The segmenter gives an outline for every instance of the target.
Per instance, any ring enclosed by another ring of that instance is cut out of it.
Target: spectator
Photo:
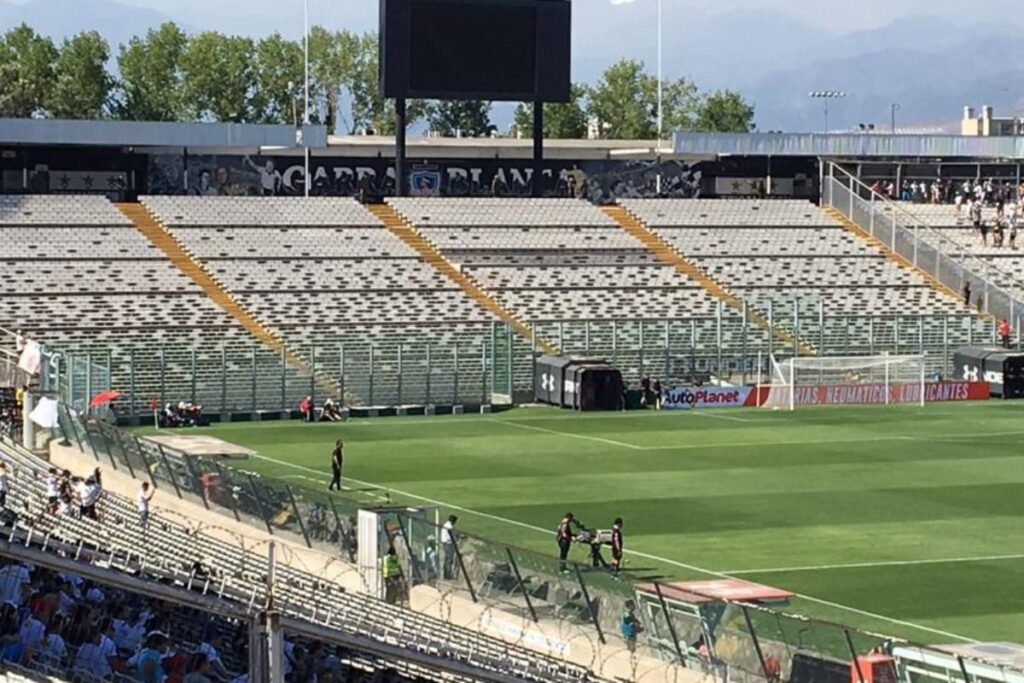
[[[445,580],[452,580],[456,577],[455,570],[455,565],[457,557],[456,552],[456,536],[454,527],[458,520],[458,516],[450,515],[446,521],[442,526],[441,533],[441,542],[443,549],[443,570],[442,575]]]
[[[620,631],[623,637],[626,641],[628,650],[632,653],[636,651],[637,636],[643,629],[635,613],[636,606],[634,600],[627,600],[625,604],[625,608],[620,621]]]
[[[201,643],[198,649],[198,653],[206,658],[208,663],[208,669],[217,677],[223,679],[231,678],[232,676],[226,669],[223,664],[221,657],[220,650],[224,645],[224,637],[219,634],[214,634]]]
[[[195,655],[191,671],[183,679],[183,683],[212,683],[211,678],[207,675],[210,671],[210,663],[206,655],[200,652]]]
[[[100,480],[100,471],[98,467],[92,476],[80,483],[76,489],[76,493],[79,500],[79,511],[82,518],[86,518],[98,521],[98,516],[96,507],[102,495],[102,488]]]
[[[79,649],[72,668],[97,678],[105,678],[111,675],[113,671],[109,658],[109,652],[104,650],[102,643],[103,634],[97,630],[92,635],[88,642],[84,643]],[[153,681],[149,683],[159,683],[159,681]]]
[[[147,635],[144,647],[134,659],[137,676],[137,680],[141,683],[162,683],[165,676],[163,665],[163,655],[166,645],[166,638],[164,634],[158,631],[154,631]]]
[[[137,497],[137,507],[140,525],[144,529],[148,528],[148,523],[150,512],[150,502],[156,492],[150,488],[149,482],[142,482]]]
[[[299,403],[299,411],[304,422],[315,422],[315,405],[312,396],[308,396]]]
[[[964,305],[970,309],[971,303],[971,286],[970,281],[965,281],[962,289]]]
[[[6,510],[7,508],[6,504],[9,487],[8,472],[6,463],[0,461],[0,509]]]
[[[998,335],[1004,348],[1010,348],[1010,341],[1012,330],[1009,322],[1005,319],[1001,319],[998,326]]]
[[[48,511],[52,514],[56,514],[59,508],[61,493],[60,479],[57,469],[51,467],[48,471],[45,481],[45,485],[48,505]]]
[[[26,663],[32,660],[35,655],[41,648],[44,642],[46,635],[46,627],[33,611],[29,611],[21,625],[19,632],[19,637],[20,643],[23,649],[22,661]]]
[[[0,603],[8,603],[19,608],[23,603],[25,595],[30,586],[31,578],[30,569],[24,564],[10,564],[0,569]]]

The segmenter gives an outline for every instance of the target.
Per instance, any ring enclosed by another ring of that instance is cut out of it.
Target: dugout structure
[[[602,358],[580,358],[546,355],[537,359],[535,374],[535,401],[582,411],[601,410],[618,410],[624,408],[624,385],[621,372]]]
[[[1024,352],[1011,350],[997,346],[969,346],[956,349],[953,356],[953,378],[968,381],[988,381],[992,397],[999,397],[1005,399],[1024,399]]]

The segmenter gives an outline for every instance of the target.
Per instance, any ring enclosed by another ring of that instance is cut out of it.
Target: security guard
[[[390,545],[387,553],[382,561],[382,575],[385,587],[385,599],[388,604],[397,604],[401,584],[402,572],[399,560],[394,546]]]

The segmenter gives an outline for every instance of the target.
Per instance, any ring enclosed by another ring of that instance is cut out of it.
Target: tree
[[[394,135],[396,130],[395,111],[394,101],[383,98],[379,75],[378,37],[376,33],[369,32],[359,37],[357,42],[356,57],[347,87],[351,96],[351,132],[372,131],[379,135]],[[409,126],[426,116],[426,103],[421,100],[408,100],[406,104],[406,116]]]
[[[95,30],[81,33],[63,41],[55,67],[55,81],[48,108],[52,115],[58,118],[77,119],[98,119],[107,114],[114,80],[106,69],[106,63],[109,58],[109,45]]]
[[[588,113],[597,119],[601,128],[601,137],[616,139],[643,139],[652,140],[658,136],[657,122],[658,106],[658,82],[656,77],[646,72],[643,62],[624,59],[609,67],[591,91],[588,100]],[[663,135],[674,129],[690,129],[694,126],[699,99],[696,86],[686,79],[665,82],[662,87]]]
[[[326,125],[329,132],[337,131],[341,113],[339,105],[344,91],[353,82],[355,66],[359,50],[359,36],[345,30],[332,32],[316,25],[311,31],[309,44],[310,60],[311,96],[311,120],[320,121]],[[345,127],[351,130],[350,124]]]
[[[128,44],[120,46],[118,61],[119,72],[117,114],[121,119],[152,121],[180,121],[189,117],[183,91],[182,61],[189,39],[174,22],[166,22],[156,29],[149,30],[144,38],[133,37]]]
[[[746,101],[737,91],[719,90],[707,95],[700,104],[697,113],[696,130],[708,132],[722,132],[745,133],[753,130],[754,106]]]
[[[302,106],[304,82],[303,50],[301,45],[297,42],[284,39],[277,32],[259,41],[256,47],[256,87],[253,106],[256,120],[265,123],[294,123],[303,121]]]
[[[491,102],[472,100],[464,101],[431,101],[426,106],[426,120],[431,131],[443,136],[454,136],[458,133],[466,137],[480,137],[488,135],[495,130],[495,126],[491,124],[489,116],[491,107]]]
[[[36,34],[29,26],[23,24],[8,31],[0,42],[0,117],[24,118],[43,113],[51,95],[55,80],[54,67],[59,53],[50,39]]]
[[[204,32],[191,37],[182,59],[182,69],[184,77],[184,93],[189,111],[195,118],[229,122],[250,122],[256,119],[255,104],[252,95],[256,87],[255,46],[251,39],[234,36],[225,36],[216,32]]]
[[[587,137],[587,117],[583,104],[588,89],[582,84],[572,84],[570,90],[570,101],[566,103],[545,103],[543,111],[544,121],[544,134],[547,139],[579,139]],[[533,129],[533,103],[520,103],[515,112],[515,125],[521,137],[532,137]]]

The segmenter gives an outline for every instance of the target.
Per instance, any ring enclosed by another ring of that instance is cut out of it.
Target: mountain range
[[[898,103],[898,127],[957,129],[963,105],[994,105],[997,115],[1022,114],[1024,106],[1024,46],[1011,2],[988,0],[985,12],[961,20],[952,0],[931,0],[926,7],[915,1],[912,15],[899,16],[873,27],[842,31],[831,27],[812,10],[836,2],[792,0],[808,7],[807,12],[769,10],[764,2],[739,7],[735,2],[717,3],[718,9],[667,0],[662,30],[664,76],[692,78],[702,89],[736,88],[755,104],[759,130],[810,131],[824,128],[824,104],[807,97],[811,90],[842,90],[847,97],[830,103],[829,127],[834,130],[850,129],[864,122],[888,129],[892,103]],[[166,20],[175,20],[187,30],[214,30],[260,36],[276,30],[293,38],[302,34],[302,5],[296,0],[289,7],[265,0],[253,0],[245,5],[186,0],[173,4],[151,1],[148,7],[108,0],[31,0],[19,4],[0,0],[0,31],[24,22],[57,39],[84,29],[97,29],[115,46]],[[656,14],[653,0],[616,1],[576,0],[574,7],[574,79],[593,83],[607,65],[623,57],[643,59],[652,71],[657,61]],[[351,2],[312,5],[311,20],[329,27],[372,31],[376,22],[376,2]],[[500,107],[495,118],[508,117],[509,107]]]

